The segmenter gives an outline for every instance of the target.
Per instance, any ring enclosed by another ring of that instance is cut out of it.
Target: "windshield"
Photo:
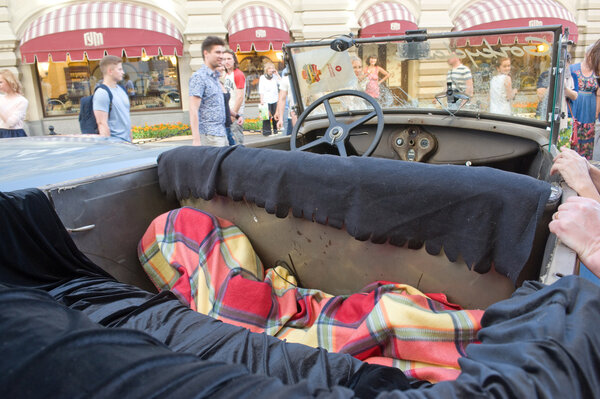
[[[373,96],[384,110],[411,111],[420,110],[427,111],[438,110],[455,114],[459,111],[471,112],[475,115],[487,114],[492,117],[499,116],[535,119],[550,124],[552,109],[547,104],[554,99],[555,81],[552,66],[556,57],[560,27],[543,27],[530,30],[521,29],[472,32],[428,35],[422,34],[376,39],[355,39],[345,51],[335,51],[331,47],[339,48],[334,41],[312,42],[303,44],[293,43],[286,48],[300,112],[323,95],[345,89],[359,90]],[[337,112],[363,109],[367,106],[362,98],[354,97],[332,101],[332,109]],[[321,106],[316,113],[325,111]]]

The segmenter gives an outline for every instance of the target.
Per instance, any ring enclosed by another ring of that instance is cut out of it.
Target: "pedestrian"
[[[225,110],[225,122],[224,122],[226,133],[226,137],[229,145],[235,145],[235,141],[231,130],[232,122],[230,107],[231,92],[229,88],[225,86],[225,68],[222,64],[216,68],[216,69],[220,75],[219,80],[223,94],[224,98]]]
[[[204,65],[193,74],[189,81],[190,102],[189,109],[190,123],[194,145],[217,146],[228,146],[225,127],[225,103],[217,69],[222,63],[225,43],[220,37],[209,36],[203,41],[201,49],[204,61]]]
[[[285,135],[291,135],[293,127],[296,124],[297,118],[294,108],[295,102],[291,90],[291,75],[286,73],[285,69],[281,81],[280,79],[279,96],[276,113],[277,127],[279,129],[283,129]]]
[[[260,76],[258,89],[260,97],[260,107],[267,107],[268,111],[265,115],[262,116],[262,133],[264,136],[268,136],[272,133],[277,134],[277,123],[275,117],[277,111],[278,95],[278,86],[280,78],[273,63],[267,62],[264,66],[264,74]]]
[[[470,69],[462,63],[456,52],[451,52],[446,63],[452,68],[447,72],[447,76],[446,80],[447,84],[450,84],[454,94],[460,94],[467,95],[469,98],[473,96],[474,91],[472,74]],[[453,104],[449,104],[448,106],[457,109],[463,105],[469,100],[463,99],[461,101]]]
[[[122,65],[122,59],[116,56],[108,55],[101,59],[99,66],[103,76],[102,83],[109,88],[112,94],[112,103],[108,91],[101,89],[95,90],[93,97],[93,109],[100,136],[111,137],[115,137],[128,142],[132,142],[129,98],[126,92],[118,83],[123,79],[124,73]]]
[[[243,129],[245,100],[246,80],[244,74],[239,68],[239,64],[235,52],[230,49],[226,49],[223,58],[223,64],[226,70],[225,85],[228,89],[231,95],[229,105],[231,116],[231,133],[236,144],[243,144],[244,140]]]
[[[378,99],[380,95],[380,86],[383,82],[389,78],[390,74],[386,70],[376,64],[378,60],[376,56],[372,55],[367,58],[367,66],[364,71],[364,73],[367,77],[367,82],[365,92],[374,98]],[[380,80],[380,75],[383,77]]]
[[[367,81],[367,77],[364,72],[362,65],[362,62],[359,57],[355,56],[352,56],[351,59],[352,67],[358,81],[358,86],[362,92],[366,90]]]
[[[127,73],[125,73],[123,79],[122,83],[122,87],[124,88],[127,93],[129,97],[134,97],[136,94],[135,88],[134,84]]]
[[[0,72],[0,92],[4,94],[0,101],[0,138],[25,137],[24,122],[28,105],[27,99],[23,96],[22,85],[11,71],[3,68]]]
[[[511,68],[511,62],[510,58],[504,57],[499,59],[496,68],[498,73],[491,79],[490,86],[490,112],[506,115],[512,115],[512,103],[517,93],[517,89],[512,89],[512,80],[510,76]]]
[[[595,133],[595,122],[598,116],[600,103],[596,97],[599,94],[598,89],[598,83],[594,72],[599,66],[592,64],[589,55],[593,47],[599,44],[588,46],[583,62],[570,65],[570,70],[574,83],[574,89],[578,94],[577,99],[572,102],[572,115],[576,138],[572,143],[572,148],[587,159],[592,159]]]

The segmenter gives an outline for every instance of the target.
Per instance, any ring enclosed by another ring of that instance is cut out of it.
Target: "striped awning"
[[[359,19],[360,33],[360,37],[377,37],[395,35],[402,35],[408,30],[412,30],[417,29],[416,17],[404,6],[400,4],[391,2],[382,2],[374,5],[369,8],[363,13]]]
[[[460,31],[536,26],[553,25],[563,25],[563,29],[568,27],[570,40],[577,41],[578,31],[574,16],[570,12],[557,2],[553,0],[481,0],[464,9],[453,21],[455,30]],[[491,41],[500,39],[502,43],[509,44],[520,37],[514,35],[494,36]],[[470,41],[473,46],[473,41]]]
[[[246,52],[254,50],[257,51],[267,51],[271,48],[275,50],[281,50],[283,43],[289,43],[290,39],[289,30],[286,22],[283,17],[273,10],[267,7],[258,6],[248,6],[235,13],[230,19],[227,25],[229,36],[229,47],[235,51],[241,51]]]
[[[165,55],[182,55],[183,49],[182,35],[172,22],[154,11],[137,5],[113,2],[91,2],[74,4],[52,11],[39,17],[30,24],[24,33],[20,43],[21,56],[24,63],[34,63],[36,59],[41,62],[49,61],[49,57],[56,62],[66,61],[68,54],[72,61],[84,60],[84,53],[90,61],[100,59],[106,54],[122,56],[125,51],[126,57],[142,57],[142,48],[148,56]]]

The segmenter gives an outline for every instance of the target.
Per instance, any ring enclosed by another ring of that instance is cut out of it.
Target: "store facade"
[[[126,3],[92,2],[71,5],[40,16],[29,25],[20,43],[21,60],[25,65],[34,63],[37,83],[41,90],[40,97],[44,117],[63,116],[79,113],[80,99],[93,93],[95,87],[102,79],[98,61],[105,55],[114,55],[122,58],[125,75],[122,85],[129,95],[132,112],[150,110],[181,109],[180,82],[178,70],[178,57],[183,54],[182,35],[171,22],[154,11],[143,7]]]
[[[600,0],[504,0],[500,9],[494,9],[496,0],[384,0],[334,0],[326,2],[287,0],[256,1],[234,0],[137,0],[115,1],[32,0],[28,1],[8,0],[0,5],[0,67],[8,67],[18,72],[30,104],[27,120],[30,134],[47,134],[49,124],[59,133],[78,133],[78,105],[81,97],[91,92],[99,79],[98,61],[105,53],[121,56],[128,79],[123,82],[131,96],[133,124],[188,121],[188,82],[192,72],[202,65],[201,42],[209,35],[222,36],[237,53],[241,68],[247,75],[248,112],[252,112],[252,104],[257,98],[257,84],[265,62],[273,62],[280,71],[283,67],[282,47],[285,43],[303,40],[316,40],[349,33],[362,37],[374,37],[391,34],[398,35],[414,29],[426,29],[430,32],[484,28],[489,24],[506,27],[516,24],[552,24],[557,22],[569,27],[570,36],[576,43],[573,53],[578,60],[583,54],[582,48],[600,38]],[[438,92],[448,67],[444,61],[434,60],[420,69],[417,80],[406,82],[408,63],[387,62],[398,53],[395,49],[377,49],[377,55],[365,45],[356,52],[366,66],[366,58],[375,54],[381,67],[399,65],[391,74],[387,84],[393,95],[405,91],[418,94],[418,98],[427,98]],[[517,41],[516,46],[528,45]],[[513,12],[502,14],[501,9]]]

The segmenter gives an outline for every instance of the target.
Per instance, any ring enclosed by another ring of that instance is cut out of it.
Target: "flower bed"
[[[165,138],[169,137],[191,135],[191,131],[189,125],[181,123],[173,124],[160,124],[154,125],[134,126],[132,128],[133,139]]]
[[[244,130],[248,130],[259,131],[262,129],[262,120],[261,120],[257,118],[255,119],[245,119],[243,125]]]

